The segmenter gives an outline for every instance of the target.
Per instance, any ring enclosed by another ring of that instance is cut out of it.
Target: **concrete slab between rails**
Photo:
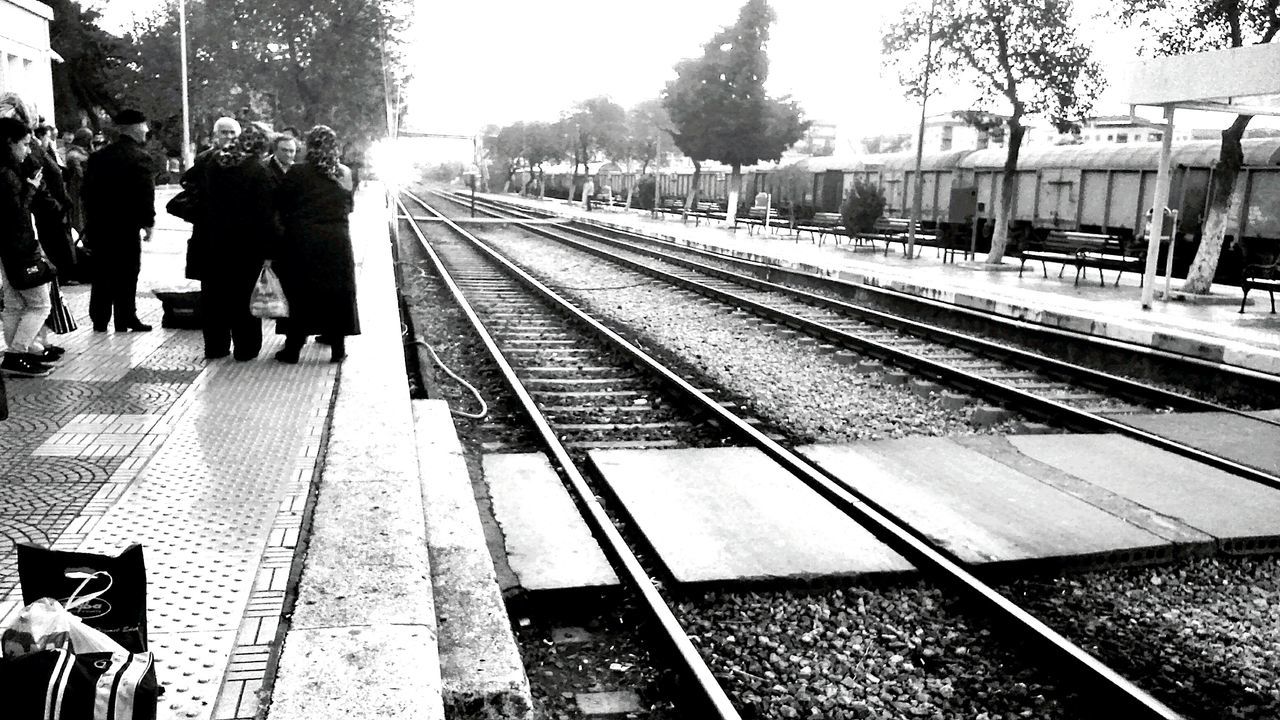
[[[1229,459],[1241,464],[1259,469],[1280,477],[1280,425],[1259,422],[1233,413],[1221,412],[1196,412],[1129,415],[1121,415],[1114,418],[1118,421]],[[1258,417],[1280,420],[1274,413],[1257,413]]]
[[[484,476],[492,502],[494,516],[501,529],[509,563],[518,580],[520,590],[532,592],[618,586],[619,580],[556,472],[542,453],[488,454],[483,457]]]
[[[972,564],[1007,563],[1118,555],[1136,559],[1163,559],[1167,543],[1163,538],[1021,471],[947,438],[915,438],[834,445],[811,445],[798,451],[965,562]]]
[[[1280,548],[1280,493],[1262,485],[1113,433],[1091,435],[1051,435],[1010,437],[1010,441],[1024,455],[1053,466],[1213,537],[1221,550],[1228,552],[1273,551]]]
[[[341,369],[315,510],[309,549],[299,581],[297,605],[282,649],[268,719],[285,720],[405,718],[411,720],[443,720],[444,712],[430,565],[425,549],[427,539],[414,440],[414,428],[400,338],[399,313],[388,240],[388,209],[369,195],[382,190],[370,183],[351,218],[362,335],[347,339],[348,357]]]
[[[706,449],[590,450],[590,458],[668,570],[681,583],[800,580],[908,571],[913,567],[854,521],[755,448],[710,448]]]
[[[531,718],[533,710],[531,693],[514,632],[503,601],[479,515],[464,454],[445,400],[416,400],[412,402],[421,493],[426,509],[426,523],[436,610],[444,704],[449,717],[487,720]]]

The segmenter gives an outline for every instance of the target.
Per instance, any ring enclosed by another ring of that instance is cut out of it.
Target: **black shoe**
[[[212,351],[206,350],[204,355],[205,359],[212,360],[220,359],[226,357],[232,353],[228,350]]]
[[[102,324],[100,325],[95,323],[93,327],[94,332],[101,333],[105,333],[109,330],[106,324]]]
[[[37,362],[45,364],[51,364],[59,362],[62,358],[62,353],[55,352],[50,348],[46,348],[43,352],[36,354],[32,354],[31,357]]]
[[[116,325],[116,332],[147,332],[153,330],[152,326],[143,323],[137,320],[124,325]]]
[[[334,341],[332,337],[327,335],[317,335],[314,341],[318,344],[327,345],[333,345]]]
[[[274,354],[275,359],[280,362],[290,364],[297,364],[300,359],[300,350],[286,347]]]
[[[61,359],[66,353],[66,349],[61,347],[50,344],[45,346],[45,355],[49,356],[55,359]]]
[[[6,353],[3,360],[0,364],[0,369],[6,376],[21,377],[43,377],[48,375],[52,372],[52,368],[38,361],[31,354]]]
[[[257,353],[252,354],[248,354],[236,352],[234,356],[235,361],[240,362],[244,362],[251,361],[257,359],[258,355]]]

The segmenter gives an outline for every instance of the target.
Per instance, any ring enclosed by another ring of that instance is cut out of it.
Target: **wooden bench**
[[[1244,313],[1248,294],[1252,289],[1264,290],[1268,292],[1271,303],[1271,313],[1276,313],[1274,293],[1280,289],[1280,260],[1274,260],[1270,263],[1254,263],[1246,264],[1242,270],[1241,287],[1243,293],[1241,306],[1239,312]]]
[[[740,214],[735,217],[734,230],[740,225],[747,225],[748,232],[752,235],[754,227],[764,227],[767,213],[770,227],[775,228],[786,222],[779,219],[777,211],[763,206],[753,206],[744,214]]]
[[[1088,267],[1098,268],[1100,277],[1100,285],[1105,285],[1103,270],[1118,270],[1115,286],[1125,270],[1139,273],[1141,283],[1145,261],[1145,247],[1138,243],[1129,243],[1121,236],[1060,230],[1052,230],[1042,236],[1027,238],[1012,255],[1020,259],[1020,278],[1027,261],[1041,261],[1043,274],[1047,277],[1046,261],[1061,262],[1060,278],[1068,263],[1076,268],[1075,285]]]
[[[800,221],[795,225],[796,233],[795,239],[797,243],[802,232],[810,232],[811,242],[817,241],[819,245],[822,245],[827,234],[832,234],[837,245],[840,238],[846,231],[842,223],[842,218],[839,213],[827,212],[816,212],[812,218]]]
[[[910,231],[912,221],[908,218],[883,218],[878,219],[871,233],[860,233],[861,237],[866,241],[881,240],[885,242],[885,256],[887,254],[891,244],[896,242],[902,245],[904,256],[911,242]],[[932,232],[926,232],[917,224],[914,242],[916,247],[934,247],[945,262],[952,262],[956,252],[967,253],[967,249],[953,246],[944,235]]]

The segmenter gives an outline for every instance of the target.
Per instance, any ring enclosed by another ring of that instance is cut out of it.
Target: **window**
[[[1149,140],[1152,142],[1158,142],[1162,140],[1162,133],[1154,132],[1149,135]]]
[[[1118,133],[1116,139],[1116,143],[1127,143],[1129,139],[1129,135],[1126,133]]]
[[[1114,135],[1107,135],[1107,142],[1113,142],[1115,139]]]
[[[943,151],[947,151],[952,149],[953,142],[954,128],[949,125],[942,128],[942,136],[940,150]]]

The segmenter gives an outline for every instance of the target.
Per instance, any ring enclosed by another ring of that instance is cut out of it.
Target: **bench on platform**
[[[847,231],[842,223],[842,218],[839,213],[827,212],[816,212],[812,218],[800,221],[796,225],[796,243],[799,239],[802,232],[810,232],[811,242],[817,240],[818,244],[822,245],[827,234],[832,234],[838,244],[840,236]]]
[[[1019,278],[1027,261],[1040,261],[1046,278],[1047,274],[1046,261],[1061,262],[1060,278],[1068,263],[1076,268],[1075,285],[1088,267],[1098,268],[1100,277],[1100,285],[1106,285],[1102,270],[1117,270],[1116,286],[1124,271],[1136,272],[1142,277],[1145,260],[1145,248],[1137,243],[1127,243],[1123,237],[1111,235],[1060,230],[1052,230],[1042,236],[1029,238],[1012,253],[1021,261]]]
[[[1271,303],[1271,311],[1274,315],[1276,311],[1274,292],[1280,290],[1280,260],[1273,259],[1271,263],[1254,263],[1246,264],[1242,270],[1241,287],[1243,295],[1239,312],[1244,314],[1247,297],[1250,291],[1255,289],[1268,291]]]
[[[882,217],[877,220],[871,232],[858,234],[860,239],[869,243],[875,240],[882,240],[885,244],[884,254],[887,255],[891,243],[900,243],[905,254],[911,242],[911,220],[907,218],[890,218]],[[960,252],[967,254],[967,248],[953,246],[947,235],[934,232],[926,232],[917,223],[914,243],[916,247],[935,247],[945,262],[953,261],[955,253]]]
[[[740,214],[735,217],[734,229],[741,225],[745,225],[751,235],[754,227],[765,227],[766,215],[770,226],[775,228],[784,222],[779,219],[777,211],[763,206],[753,206],[744,214]]]

